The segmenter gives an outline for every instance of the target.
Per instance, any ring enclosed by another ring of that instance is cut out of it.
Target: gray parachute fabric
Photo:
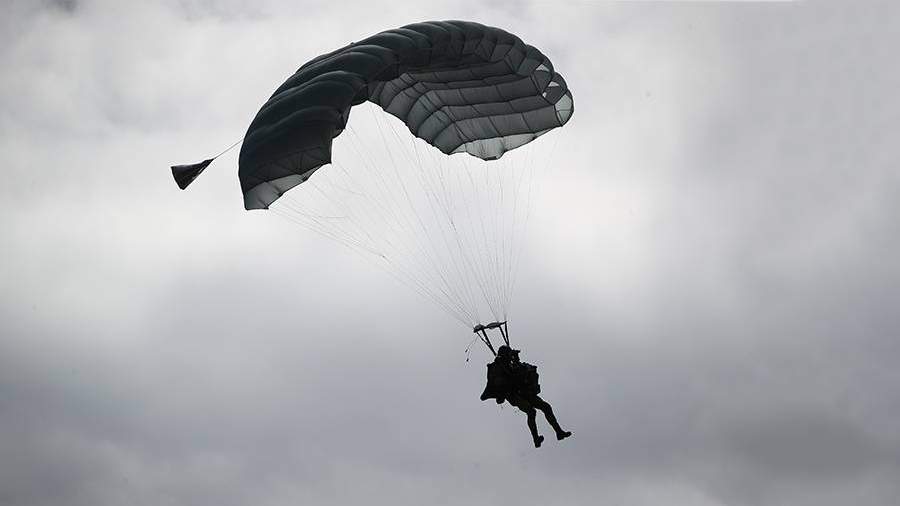
[[[260,109],[244,137],[239,160],[239,174],[246,209],[265,209],[288,190],[308,179],[316,169],[331,162],[331,141],[345,129],[352,106],[369,100],[403,121],[410,132],[447,154],[466,152],[484,160],[492,160],[569,121],[574,109],[572,95],[562,77],[554,71],[552,64],[539,50],[504,30],[464,21],[422,22],[378,34],[307,62],[280,87]]]

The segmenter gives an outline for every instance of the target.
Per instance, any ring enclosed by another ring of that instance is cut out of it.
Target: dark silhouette
[[[520,410],[526,413],[528,426],[534,441],[535,447],[540,447],[544,439],[537,431],[536,420],[536,410],[540,410],[556,433],[557,439],[561,440],[573,435],[568,431],[564,431],[559,425],[550,405],[539,396],[540,391],[539,378],[537,367],[519,360],[519,350],[514,350],[504,344],[498,350],[494,361],[487,365],[487,385],[481,396],[482,401],[493,398],[500,404],[506,401]]]

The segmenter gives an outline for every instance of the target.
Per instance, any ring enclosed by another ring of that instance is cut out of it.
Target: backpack
[[[539,383],[539,375],[537,371],[537,367],[531,364],[522,362],[520,366],[520,371],[518,375],[518,378],[521,382],[520,388],[523,394],[536,395],[540,393],[541,389]]]

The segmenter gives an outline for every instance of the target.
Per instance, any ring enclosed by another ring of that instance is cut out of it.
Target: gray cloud
[[[275,2],[11,2],[1,8],[0,149],[5,177],[0,198],[0,505],[180,504],[344,504],[349,503],[795,505],[892,505],[900,493],[898,334],[898,189],[899,71],[891,64],[900,18],[889,3],[850,7],[809,4],[544,4],[361,4],[352,19],[343,9]],[[513,308],[512,338],[541,369],[544,393],[575,438],[531,449],[521,413],[478,402],[487,356],[475,347],[465,363],[470,334],[386,275],[333,243],[267,215],[242,211],[232,153],[223,157],[187,193],[176,190],[165,167],[215,153],[239,136],[262,101],[301,61],[384,28],[440,18],[468,18],[508,28],[547,51],[574,90],[578,109],[543,176]]]

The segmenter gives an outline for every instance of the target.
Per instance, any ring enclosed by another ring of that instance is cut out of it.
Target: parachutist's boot
[[[534,439],[534,444],[536,448],[540,448],[542,443],[544,440],[544,436],[540,436],[540,435],[535,438]]]
[[[558,440],[562,440],[572,435],[571,431],[564,431],[559,424],[549,405],[545,411],[545,416],[555,432]]]

